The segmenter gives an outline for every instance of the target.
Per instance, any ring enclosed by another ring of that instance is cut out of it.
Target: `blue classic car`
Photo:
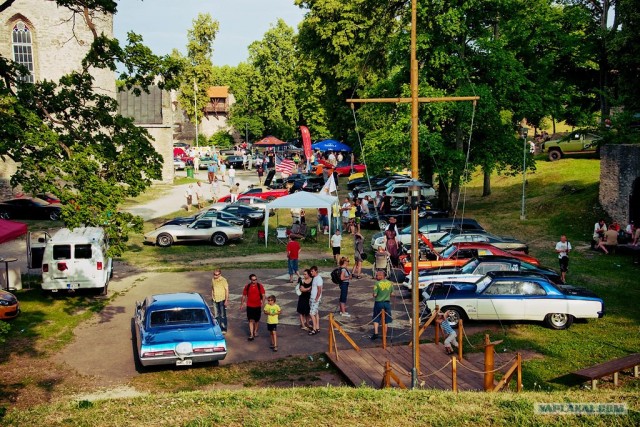
[[[432,311],[437,304],[442,312],[446,311],[450,325],[457,325],[460,318],[475,320],[483,320],[536,321],[543,322],[552,329],[567,329],[575,319],[600,318],[604,315],[604,301],[587,289],[564,285],[556,285],[543,275],[534,273],[527,273],[492,271],[475,283],[447,282],[435,283],[426,287],[426,306]]]
[[[220,328],[201,295],[197,293],[174,293],[149,296],[143,302],[136,302],[136,309],[134,317],[138,358],[142,366],[162,365],[189,366],[194,363],[209,362],[216,362],[225,358],[227,354],[227,344]]]

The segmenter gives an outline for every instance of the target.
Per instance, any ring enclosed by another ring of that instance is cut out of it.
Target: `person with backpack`
[[[265,294],[265,290],[262,284],[258,282],[257,276],[254,274],[249,275],[250,282],[243,288],[240,310],[246,305],[247,318],[249,322],[249,341],[253,341],[258,334],[259,323],[264,304]]]
[[[340,258],[339,277],[339,283],[340,291],[339,304],[339,308],[340,316],[345,317],[351,317],[351,315],[347,312],[346,307],[349,286],[351,275],[348,268],[349,260],[345,257]]]

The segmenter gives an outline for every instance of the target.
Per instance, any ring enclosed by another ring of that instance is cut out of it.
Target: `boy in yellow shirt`
[[[274,295],[270,295],[267,299],[267,303],[264,308],[264,312],[267,316],[267,327],[270,334],[271,343],[270,347],[274,352],[278,352],[277,343],[277,328],[279,316],[281,313],[281,309],[276,303],[276,298]]]

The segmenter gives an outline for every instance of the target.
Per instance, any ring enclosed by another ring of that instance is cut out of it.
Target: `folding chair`
[[[257,234],[259,243],[260,242],[264,244],[266,235],[264,230],[258,230]]]
[[[285,227],[280,227],[276,229],[276,239],[279,243],[287,245],[288,241],[287,228]]]
[[[376,275],[376,272],[380,270],[385,271],[386,277],[389,278],[391,270],[391,261],[390,257],[386,254],[383,256],[378,255],[375,253],[374,255],[375,259],[372,271],[372,275],[375,279]]]
[[[313,242],[317,242],[317,237],[318,229],[314,227],[308,230],[308,235],[307,233],[304,239],[306,241]]]

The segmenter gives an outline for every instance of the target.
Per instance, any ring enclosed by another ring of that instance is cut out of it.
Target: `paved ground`
[[[148,295],[155,293],[186,291],[198,292],[208,298],[210,294],[210,272],[194,272],[190,273],[146,273],[116,277],[110,286],[110,294],[117,291],[120,295],[90,322],[81,326],[75,331],[76,339],[57,356],[58,361],[64,362],[83,374],[101,376],[108,382],[120,382],[136,375],[131,329],[131,321],[136,300],[141,300]],[[249,343],[245,312],[239,310],[241,292],[250,271],[230,270],[223,273],[230,283],[229,331],[227,337],[229,353],[223,364],[233,363],[248,360],[267,360],[281,358],[290,355],[306,355],[326,351],[328,344],[326,327],[329,312],[336,309],[339,290],[328,278],[330,272],[325,272],[325,295],[322,302],[321,311],[323,319],[322,332],[315,336],[309,336],[299,328],[299,322],[296,312],[297,297],[292,284],[288,283],[288,276],[281,271],[269,270],[256,271],[268,294],[276,295],[283,312],[279,329],[279,352],[275,353],[269,350],[269,340],[266,326],[262,323],[259,338]],[[337,317],[343,326],[360,345],[373,345],[367,336],[372,332],[370,323],[372,307],[371,292],[372,279],[362,279],[353,282],[350,288],[349,305],[352,317],[347,320]],[[391,330],[399,341],[408,339],[408,320],[401,298],[395,298],[394,307],[397,317],[396,326],[400,328]],[[342,338],[338,338],[341,347],[349,345]]]

